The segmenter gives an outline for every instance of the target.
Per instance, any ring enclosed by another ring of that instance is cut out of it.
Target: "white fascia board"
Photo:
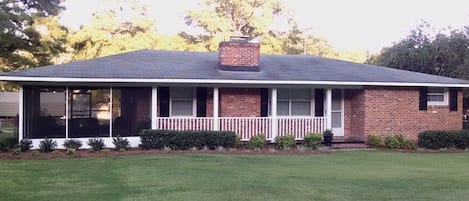
[[[173,83],[178,84],[195,84],[193,83],[202,84],[255,84],[278,85],[324,85],[347,86],[393,86],[416,87],[420,86],[435,87],[456,87],[469,88],[469,84],[432,83],[406,82],[376,82],[338,81],[314,81],[280,80],[242,80],[220,79],[144,79],[122,78],[74,78],[52,77],[30,77],[8,76],[0,76],[0,80],[4,81],[23,82],[51,82],[74,83],[146,83],[169,84]]]

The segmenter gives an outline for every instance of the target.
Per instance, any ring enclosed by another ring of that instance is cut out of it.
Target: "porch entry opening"
[[[334,136],[344,136],[344,125],[343,127],[344,121],[344,107],[343,94],[343,90],[341,89],[333,89],[332,92],[331,119],[331,123],[332,131],[334,134]]]

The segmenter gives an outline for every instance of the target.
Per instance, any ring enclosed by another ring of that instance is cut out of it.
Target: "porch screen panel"
[[[65,120],[66,98],[66,92],[65,88],[56,88],[34,87],[24,87],[24,115],[25,123],[24,130],[25,134],[24,137],[32,139],[49,138],[65,138]]]
[[[151,88],[112,88],[113,102],[112,113],[113,123],[112,136],[138,136],[141,130],[151,128]]]
[[[92,137],[109,137],[110,111],[110,92],[109,88],[69,88],[69,138]]]

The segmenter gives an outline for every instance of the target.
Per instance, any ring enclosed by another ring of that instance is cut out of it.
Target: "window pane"
[[[336,110],[340,111],[342,106],[341,104],[342,94],[340,89],[334,89],[336,90],[332,90],[332,106],[331,104],[332,110]]]
[[[309,101],[292,101],[291,106],[291,115],[303,116],[307,116],[311,115],[311,102]]]
[[[192,100],[173,100],[172,103],[172,111],[171,115],[174,116],[193,116],[193,104]]]
[[[290,99],[289,90],[290,89],[278,89],[277,92],[277,99],[280,100],[288,100]]]
[[[64,88],[33,88],[25,87],[24,95],[25,113],[25,137],[34,139],[47,137],[50,138],[65,138],[65,124],[66,92]]]
[[[331,113],[332,119],[331,117],[332,127],[337,128],[343,127],[342,126],[342,118],[341,120],[342,116],[342,113],[340,112],[333,112]]]
[[[444,95],[428,95],[428,101],[431,102],[444,102]]]
[[[69,100],[70,102],[69,137],[73,138],[84,137],[109,137],[110,108],[110,90],[107,88],[97,89],[77,88],[70,90]]]
[[[186,88],[178,87],[176,88],[171,88],[171,95],[172,99],[191,99],[192,101],[193,95],[193,88]]]
[[[311,100],[311,89],[291,89],[291,99],[294,100]]]
[[[287,101],[278,101],[277,106],[277,115],[285,116],[289,115],[289,102]]]
[[[151,119],[150,115],[151,109],[151,88],[113,88],[113,125],[112,136],[137,136],[142,129],[147,129],[151,128]]]

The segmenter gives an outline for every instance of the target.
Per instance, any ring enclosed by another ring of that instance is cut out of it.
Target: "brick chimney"
[[[245,36],[231,36],[229,42],[225,41],[219,43],[219,69],[223,70],[234,71],[260,71],[259,65],[260,49],[260,43],[254,43],[248,42],[249,38]]]

